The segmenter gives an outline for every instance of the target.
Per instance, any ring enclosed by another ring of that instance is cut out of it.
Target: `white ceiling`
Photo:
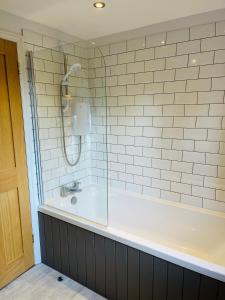
[[[175,19],[215,10],[225,8],[225,0],[106,0],[106,5],[105,9],[99,10],[93,7],[93,0],[0,0],[0,9],[35,22],[54,28],[69,34],[74,35],[83,39],[89,40],[108,35],[138,28]]]

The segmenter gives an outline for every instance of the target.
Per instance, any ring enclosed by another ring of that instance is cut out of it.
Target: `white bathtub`
[[[53,207],[62,211],[75,215],[93,222],[98,223],[103,225],[107,225],[107,214],[108,216],[107,207],[107,190],[105,187],[94,185],[90,185],[90,186],[83,188],[81,192],[65,197],[54,198],[45,200],[45,204],[49,207]],[[71,203],[71,199],[74,195],[77,199],[77,202],[74,204]]]
[[[225,282],[225,214],[214,212],[199,208],[195,208],[185,205],[169,201],[162,200],[147,196],[115,190],[111,190],[109,194],[108,205],[108,227],[97,223],[99,222],[104,223],[107,219],[107,211],[106,202],[104,197],[106,190],[100,188],[92,185],[84,189],[78,196],[78,201],[75,205],[71,205],[70,198],[72,197],[50,200],[38,210],[52,216],[115,240],[184,267],[211,277]],[[79,214],[79,218],[73,214]],[[90,221],[84,218],[89,218]]]

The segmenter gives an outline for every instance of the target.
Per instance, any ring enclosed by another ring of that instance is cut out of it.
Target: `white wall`
[[[157,196],[162,198],[181,202],[216,210],[225,211],[224,195],[225,191],[225,106],[224,101],[225,79],[225,22],[217,22],[204,25],[184,28],[179,30],[148,35],[132,40],[125,40],[118,43],[101,46],[107,65],[107,75],[109,124],[108,128],[110,179],[111,185],[124,189]],[[35,32],[24,31],[24,38],[27,48],[37,51],[39,47],[48,48],[54,47],[59,40],[71,41],[72,37],[37,24],[32,23],[1,12],[0,28],[18,32],[23,28],[30,28]],[[98,78],[102,78],[102,65],[98,65],[95,51],[89,57],[89,65],[93,59],[95,69],[93,87],[96,93],[94,98],[99,98],[102,87],[98,87]],[[99,149],[94,155],[95,159],[95,171],[100,178],[105,176],[105,165],[100,167],[105,158],[105,152]],[[101,111],[101,105],[97,105]]]
[[[110,178],[111,185],[127,190],[153,195],[162,198],[210,209],[225,211],[225,106],[224,101],[225,79],[225,22],[218,22],[171,31],[148,36],[144,36],[134,40],[125,40],[121,42],[102,46],[107,64],[107,83],[109,91],[108,103],[109,119],[109,156]]]

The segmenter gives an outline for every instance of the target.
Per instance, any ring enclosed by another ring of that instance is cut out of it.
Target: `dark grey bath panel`
[[[225,300],[225,283],[216,280],[176,265],[133,248],[70,224],[42,213],[39,213],[41,248],[42,262],[59,271],[94,291],[110,300]]]

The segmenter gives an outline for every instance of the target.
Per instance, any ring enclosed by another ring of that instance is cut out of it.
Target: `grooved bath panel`
[[[39,214],[42,262],[55,269],[110,300],[225,300],[225,283],[216,280],[184,268],[110,239],[65,222],[42,213]]]

